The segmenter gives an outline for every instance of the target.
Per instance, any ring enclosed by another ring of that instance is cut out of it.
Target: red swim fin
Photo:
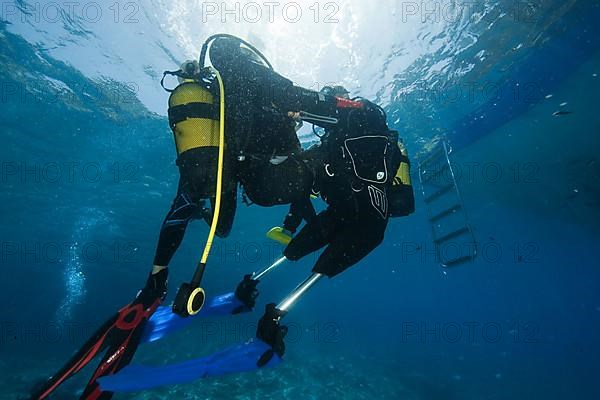
[[[162,300],[158,297],[152,302],[143,302],[139,297],[134,302],[124,307],[114,316],[105,323],[96,332],[68,362],[58,373],[51,377],[45,385],[30,398],[34,400],[42,400],[47,398],[65,381],[77,373],[99,354],[107,350],[103,358],[84,391],[81,399],[90,400],[109,400],[113,394],[109,392],[101,392],[96,381],[98,377],[112,374],[118,371],[130,362],[139,344],[145,325],[152,314],[156,311]]]
[[[115,373],[130,363],[140,343],[147,322],[151,315],[155,312],[161,301],[157,299],[149,308],[145,308],[141,303],[133,304],[123,309],[119,312],[119,316],[110,335],[110,346],[101,361],[85,389],[81,397],[82,400],[108,400],[112,398],[113,392],[102,392],[97,381],[99,377],[110,375]]]

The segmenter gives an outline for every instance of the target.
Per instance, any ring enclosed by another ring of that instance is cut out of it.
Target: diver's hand
[[[260,281],[252,279],[252,274],[246,274],[243,279],[238,285],[235,291],[235,297],[243,303],[246,309],[241,307],[234,310],[232,314],[237,314],[242,312],[251,310],[254,308],[259,292],[256,287]]]
[[[287,326],[283,326],[279,324],[279,320],[286,313],[276,308],[274,303],[266,304],[265,313],[258,323],[257,334],[257,338],[270,345],[273,348],[265,352],[257,362],[257,366],[261,367],[267,364],[276,353],[281,358],[285,352],[285,346],[284,339],[287,334],[288,330]]]

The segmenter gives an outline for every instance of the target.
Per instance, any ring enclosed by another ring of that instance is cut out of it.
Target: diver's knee
[[[229,236],[232,230],[233,220],[229,217],[228,220],[218,224],[215,233],[219,238],[225,238]]]
[[[283,254],[288,260],[293,261],[297,261],[301,258],[302,258],[304,254],[296,250],[292,247],[291,249],[289,245],[284,249]]]
[[[215,235],[220,238],[226,238],[230,235],[231,231],[230,227],[229,229],[225,230],[222,230],[218,229],[215,231]]]

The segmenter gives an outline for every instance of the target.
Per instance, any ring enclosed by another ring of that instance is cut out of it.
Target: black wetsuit
[[[294,121],[277,110],[269,107],[264,107],[254,120],[252,132],[245,145],[245,160],[238,165],[238,176],[245,193],[252,202],[264,207],[286,204],[291,204],[295,216],[300,219],[311,220],[316,214],[309,199],[314,180],[313,168],[305,162],[300,143],[296,134]]]
[[[332,277],[342,272],[359,261],[366,256],[382,242],[387,225],[389,216],[386,207],[387,197],[386,188],[378,185],[364,185],[358,192],[353,189],[350,180],[343,176],[328,176],[323,166],[317,173],[317,184],[321,191],[321,195],[328,205],[327,209],[318,214],[314,220],[308,222],[293,239],[284,251],[284,255],[291,260],[297,260],[315,251],[327,246],[314,266],[313,271]]]
[[[167,266],[181,243],[189,222],[194,219],[205,219],[210,225],[212,214],[210,210],[214,209],[215,178],[209,174],[215,170],[206,166],[217,164],[216,152],[207,153],[203,148],[186,150],[178,157],[177,162],[180,175],[177,193],[167,214],[162,225],[153,265]],[[225,237],[230,233],[232,226],[237,204],[237,182],[232,176],[231,168],[225,167],[221,203],[221,210],[217,227],[216,236]],[[205,202],[209,198],[211,203],[210,209],[206,207]],[[232,165],[227,161],[224,165]]]
[[[400,153],[395,143],[395,132],[389,131],[385,122],[385,116],[372,107],[370,112],[359,112],[363,116],[357,120],[349,119],[342,114],[340,126],[329,130],[323,145],[307,151],[305,157],[315,168],[315,185],[328,205],[327,209],[306,224],[285,249],[284,254],[289,260],[297,260],[326,246],[312,270],[332,277],[342,272],[365,257],[382,242],[389,218],[387,192],[391,186],[394,175],[400,164]],[[351,158],[345,144],[345,139],[362,137],[380,136],[379,139],[364,138],[363,142],[354,149]]]

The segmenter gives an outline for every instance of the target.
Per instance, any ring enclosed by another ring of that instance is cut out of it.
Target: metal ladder
[[[426,204],[429,222],[431,223],[433,239],[437,258],[442,267],[450,267],[462,264],[474,259],[477,254],[477,249],[475,237],[469,221],[450,160],[449,155],[452,151],[445,141],[440,141],[434,149],[421,159],[418,165],[420,181],[424,200]]]

